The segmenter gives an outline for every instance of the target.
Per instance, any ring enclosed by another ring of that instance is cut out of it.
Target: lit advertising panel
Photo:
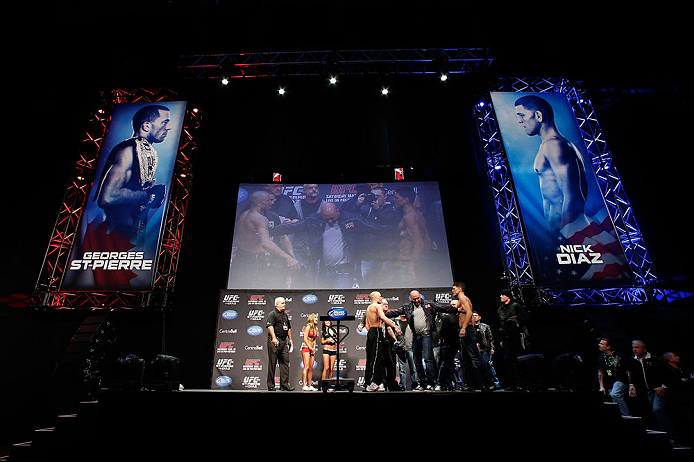
[[[76,238],[61,286],[61,290],[146,290],[150,288],[156,264],[159,241],[170,190],[170,186],[186,110],[186,102],[119,104],[114,107],[80,223]]]
[[[395,182],[390,183],[338,184],[240,184],[227,289],[334,289],[422,287],[449,287],[453,281],[438,182]]]
[[[588,286],[632,283],[633,275],[609,214],[583,141],[578,123],[565,95],[560,93],[537,93],[497,92],[491,94],[495,113],[507,157],[532,259],[535,279],[540,284],[560,286]]]

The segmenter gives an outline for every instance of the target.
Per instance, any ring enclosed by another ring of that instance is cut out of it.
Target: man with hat
[[[511,289],[503,289],[500,293],[500,305],[497,311],[499,319],[499,333],[500,345],[503,349],[504,353],[504,358],[508,375],[512,386],[517,385],[516,358],[524,354],[528,347],[526,323],[529,317],[528,313],[522,305],[513,300],[513,295]]]

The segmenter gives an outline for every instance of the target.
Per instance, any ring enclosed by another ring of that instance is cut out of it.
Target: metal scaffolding
[[[428,49],[343,50],[329,51],[262,52],[180,55],[177,68],[184,79],[210,79],[285,76],[339,75],[391,75],[481,72],[487,70],[493,61],[489,48],[434,48]]]

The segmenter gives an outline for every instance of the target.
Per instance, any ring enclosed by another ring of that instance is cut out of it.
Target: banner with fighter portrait
[[[583,140],[579,126],[566,96],[561,93],[538,93],[494,92],[491,96],[527,238],[536,282],[545,285],[578,287],[602,285],[622,285],[632,283],[634,278],[607,208]]]
[[[155,270],[160,237],[186,109],[186,102],[118,104],[114,107],[98,160],[94,176],[60,290],[146,290],[150,288]]]

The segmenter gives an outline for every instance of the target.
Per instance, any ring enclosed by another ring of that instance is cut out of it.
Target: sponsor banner
[[[220,293],[211,380],[211,388],[222,390],[267,390],[268,358],[267,346],[268,336],[266,325],[267,315],[273,311],[275,297],[284,297],[286,301],[286,312],[291,323],[294,348],[290,356],[290,385],[300,391],[303,365],[300,349],[303,338],[303,330],[311,313],[331,317],[335,326],[339,320],[341,328],[339,351],[340,361],[335,366],[333,377],[341,377],[355,379],[355,389],[361,390],[364,386],[366,331],[360,332],[357,327],[362,320],[370,303],[369,292],[361,290],[336,291],[332,290],[300,291],[243,291],[225,290]],[[390,308],[396,309],[409,302],[410,289],[386,289],[380,291]],[[447,305],[452,301],[450,287],[428,289],[418,289],[425,300]],[[323,355],[319,337],[313,370],[312,386],[319,389],[323,367]],[[275,383],[279,388],[279,367],[275,372]],[[355,320],[343,320],[354,316]]]
[[[430,287],[449,286],[453,281],[439,186],[437,182],[398,182],[393,183],[335,184],[241,184],[239,188],[227,289],[314,289],[393,288],[416,285]]]
[[[66,271],[60,290],[145,290],[150,288],[156,264],[157,254],[186,107],[186,102],[119,104],[114,107],[80,223]]]
[[[609,214],[577,122],[566,95],[559,93],[538,93],[496,92],[491,95],[525,229],[536,282],[542,285],[569,286],[577,287],[632,284],[633,275]]]

